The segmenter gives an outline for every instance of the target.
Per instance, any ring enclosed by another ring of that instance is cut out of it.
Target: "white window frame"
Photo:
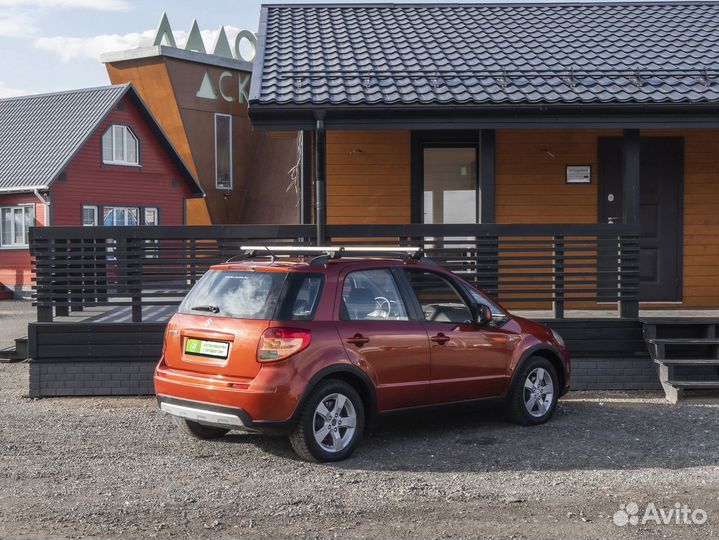
[[[35,225],[35,204],[20,204],[18,205],[4,206],[0,207],[0,249],[23,249],[29,247],[29,231],[24,227],[25,221],[25,211],[30,209],[32,223],[31,227]],[[12,242],[7,244],[3,243],[3,230],[4,222],[2,218],[3,211],[8,209],[12,210],[13,215],[17,210],[22,210],[23,218],[23,243],[17,243],[14,241],[15,237],[15,222],[14,215],[10,222],[11,230],[10,236]]]
[[[227,114],[219,113],[214,113],[214,138],[215,160],[215,185],[217,190],[226,191],[232,191],[234,182],[233,179],[233,156],[232,123],[232,116]],[[218,183],[218,152],[217,135],[218,127],[217,118],[219,117],[227,117],[229,120],[229,186],[220,186]]]
[[[99,213],[97,205],[83,205],[82,210],[82,222],[83,226],[98,226],[98,219]],[[92,210],[94,218],[92,224],[85,224],[85,210]]]
[[[104,146],[101,140],[101,147],[103,162],[104,164],[140,167],[140,142],[139,138],[133,130],[128,125],[113,124],[104,132],[102,138],[106,136],[109,131],[110,135],[110,146],[112,157],[111,161],[104,158]],[[121,128],[123,131],[123,138],[122,159],[119,159],[115,154],[115,128]],[[128,142],[131,136],[136,143],[136,154],[135,152],[136,161],[129,161],[126,159],[128,155]]]

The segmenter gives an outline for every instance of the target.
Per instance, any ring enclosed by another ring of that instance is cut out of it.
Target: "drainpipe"
[[[44,198],[39,192],[37,188],[33,189],[33,193],[39,201],[43,204],[44,220],[44,226],[50,226],[49,220],[49,216],[50,200]]]
[[[315,140],[315,213],[317,240],[317,245],[321,246],[325,244],[326,240],[325,234],[326,214],[326,135],[323,116],[318,116],[316,121]]]

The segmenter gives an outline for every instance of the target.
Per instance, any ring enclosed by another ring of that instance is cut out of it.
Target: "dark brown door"
[[[640,192],[641,243],[640,260],[640,285],[639,296],[641,301],[680,301],[682,297],[683,184],[683,139],[679,137],[647,137],[641,139]],[[599,218],[602,223],[622,223],[622,138],[608,137],[599,139],[598,159],[599,163]]]

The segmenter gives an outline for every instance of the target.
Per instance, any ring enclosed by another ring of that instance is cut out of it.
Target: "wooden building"
[[[177,46],[165,16],[163,16],[154,45],[131,50],[104,54],[103,59],[112,84],[132,83],[204,189],[207,198],[194,201],[189,205],[188,224],[269,223],[297,223],[299,218],[298,194],[296,188],[297,177],[291,172],[298,162],[298,138],[295,132],[275,134],[253,132],[247,113],[252,64],[239,56],[239,42],[232,48],[223,30],[214,49],[206,51],[200,33],[183,48]],[[254,34],[244,32],[244,36],[254,41]]]
[[[202,190],[131,85],[118,85],[50,94],[25,96],[0,100],[0,132],[4,135],[0,147],[0,289],[19,295],[29,295],[33,276],[29,242],[29,228],[35,226],[74,226],[181,225],[186,222],[186,202],[203,197]]]
[[[43,378],[59,363],[79,364],[94,377],[111,365],[121,371],[124,361],[143,366],[146,386],[159,348],[164,319],[149,312],[154,305],[177,303],[151,286],[164,259],[156,251],[168,253],[167,268],[179,257],[193,262],[175,271],[187,286],[211,263],[235,255],[242,243],[392,243],[421,246],[433,259],[469,279],[516,313],[541,320],[563,335],[573,360],[573,389],[645,389],[661,387],[673,401],[687,388],[719,388],[719,82],[719,2],[689,1],[677,2],[445,4],[338,4],[266,5],[262,10],[249,99],[249,116],[256,133],[302,133],[301,224],[199,228],[133,230],[134,250],[115,264],[136,273],[134,289],[102,276],[109,304],[92,290],[75,297],[62,278],[67,259],[63,237],[81,246],[111,246],[117,239],[104,230],[39,230],[33,241],[42,272],[38,293],[38,323],[31,325],[31,391],[35,396],[106,392],[106,388],[71,379],[49,382]],[[106,333],[99,319],[67,320],[62,310],[89,306],[103,310],[103,321],[116,321],[116,333]],[[66,331],[80,337],[76,349],[58,356],[52,345]],[[97,278],[89,271],[71,279],[87,281]],[[105,335],[99,348],[93,335]]]

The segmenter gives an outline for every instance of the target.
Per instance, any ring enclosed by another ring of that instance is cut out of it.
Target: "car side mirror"
[[[492,319],[492,314],[490,308],[486,305],[482,304],[478,304],[477,307],[477,321],[476,319],[477,324],[483,326],[488,324]]]

